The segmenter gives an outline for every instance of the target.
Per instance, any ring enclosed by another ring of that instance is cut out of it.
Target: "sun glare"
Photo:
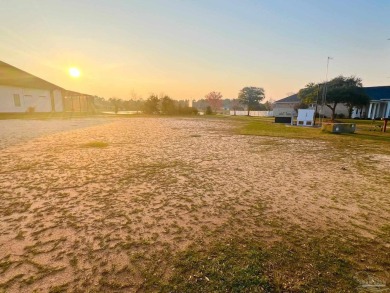
[[[71,77],[78,78],[80,76],[80,72],[78,68],[73,67],[69,69],[69,73]]]

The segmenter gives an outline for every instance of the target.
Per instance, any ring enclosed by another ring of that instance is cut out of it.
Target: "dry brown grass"
[[[23,143],[3,148],[0,154],[0,289],[7,292],[64,291],[123,292],[196,289],[195,285],[184,287],[185,280],[179,278],[177,272],[184,276],[195,264],[205,266],[209,254],[227,255],[245,284],[245,274],[258,273],[258,268],[264,268],[264,280],[251,279],[250,288],[267,288],[272,291],[284,290],[308,291],[312,288],[325,291],[337,288],[337,283],[325,283],[341,273],[339,285],[347,289],[370,283],[389,285],[388,265],[390,202],[388,194],[390,178],[388,144],[371,145],[365,140],[345,148],[330,140],[316,140],[238,135],[236,130],[237,121],[213,119],[136,118],[115,120],[111,123],[39,137]],[[229,244],[240,258],[264,257],[264,262],[253,270],[242,271],[243,260],[236,262],[224,244]],[[105,142],[105,147],[79,147],[92,141]],[[316,267],[315,273],[325,274],[330,269],[330,278],[313,275],[309,264]],[[255,252],[263,249],[264,253],[249,253],[241,246],[243,242]],[[218,283],[209,283],[216,287],[199,287],[203,290],[218,288]],[[186,263],[187,267],[179,269],[180,263]],[[169,282],[179,287],[168,287]],[[297,263],[290,267],[286,262]],[[198,258],[193,262],[192,253]]]

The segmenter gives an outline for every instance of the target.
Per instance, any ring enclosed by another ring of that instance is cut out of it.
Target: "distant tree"
[[[222,99],[222,109],[224,110],[231,109],[231,101],[232,100],[228,99],[224,98],[226,99]]]
[[[107,110],[111,109],[111,103],[109,101],[102,97],[94,96],[94,104],[97,110],[100,111]]]
[[[230,109],[234,111],[234,115],[236,115],[236,111],[240,109],[241,107],[240,103],[238,99],[232,99],[231,102],[231,107]]]
[[[273,105],[274,101],[271,99],[267,101],[264,103],[264,105],[266,109],[266,111],[272,111],[273,109]]]
[[[213,92],[208,93],[205,97],[205,98],[207,101],[213,112],[217,112],[221,108],[222,104],[222,97],[223,97],[221,93],[213,91]]]
[[[264,90],[263,88],[253,87],[245,87],[239,92],[238,99],[240,103],[247,106],[248,113],[248,117],[250,112],[250,111],[260,104],[260,103],[265,97]]]
[[[362,88],[362,83],[361,79],[354,76],[349,77],[339,76],[326,83],[327,84],[321,83],[317,84],[313,83],[310,83],[304,87],[306,88],[299,90],[298,96],[301,100],[303,102],[307,104],[313,103],[317,100],[317,96],[322,98],[326,94],[326,106],[331,109],[332,113],[332,121],[334,121],[336,108],[338,104],[346,104],[351,113],[353,107],[365,102],[365,99],[368,99]]]
[[[259,104],[253,106],[251,110],[254,111],[266,111],[266,108],[264,104],[260,103],[257,103]]]
[[[311,82],[306,85],[305,88],[301,89],[298,93],[298,97],[301,101],[301,103],[306,104],[312,104],[317,102],[317,100],[319,101],[321,96],[323,84],[318,84]]]
[[[365,93],[362,87],[357,87],[355,88],[345,92],[344,100],[344,104],[347,106],[348,110],[348,118],[352,117],[353,108],[355,107],[359,109],[361,109],[365,106],[366,106],[370,103],[370,99],[368,95],[366,94]]]
[[[168,96],[165,95],[161,100],[161,112],[164,114],[172,115],[175,113],[176,109],[175,105],[175,101]]]
[[[205,111],[205,115],[212,115],[213,113],[211,106],[207,106]]]
[[[158,109],[159,103],[159,99],[156,95],[152,95],[144,102],[143,109],[144,113],[149,114],[158,114],[159,112],[159,107]]]
[[[333,122],[335,118],[335,113],[337,105],[347,102],[347,95],[351,94],[358,86],[362,87],[361,79],[353,77],[347,77],[339,76],[329,81],[326,85],[324,89],[326,94],[326,106],[330,108],[332,112],[332,116],[331,118]]]
[[[317,107],[318,107],[318,103],[320,103],[323,89],[323,84],[319,83],[317,84],[312,82],[307,84],[304,88],[299,91],[297,95],[301,102],[297,105],[302,106],[312,104],[316,104],[315,112],[315,116],[314,123],[315,123],[318,112]]]
[[[115,114],[117,114],[123,102],[121,99],[113,97],[113,98],[108,99],[110,100],[108,101],[113,105]]]
[[[193,102],[192,106],[198,109],[198,110],[205,111],[207,107],[208,105],[209,107],[207,100],[203,98],[204,99],[200,99],[197,101],[193,101]]]
[[[308,109],[309,107],[309,105],[303,102],[299,102],[301,103],[296,103],[294,106],[294,110],[297,111],[299,110],[297,109]]]
[[[143,108],[144,101],[141,99],[136,100],[132,99],[126,101],[124,101],[122,105],[124,109],[128,110],[129,111],[141,111]]]

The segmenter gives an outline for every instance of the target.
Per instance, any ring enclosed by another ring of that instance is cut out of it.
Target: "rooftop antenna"
[[[326,79],[324,86],[321,105],[321,114],[323,115],[320,115],[320,124],[322,127],[324,112],[324,107],[326,104],[327,86],[328,81],[329,63],[330,60],[333,60],[333,57],[329,57],[328,55],[327,62]]]

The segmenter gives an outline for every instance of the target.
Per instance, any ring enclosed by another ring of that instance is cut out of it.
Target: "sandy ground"
[[[7,120],[0,120],[0,149],[4,148],[39,137],[55,133],[93,126],[108,123],[112,120],[105,118],[84,118],[82,119],[36,120],[13,120],[15,119]]]
[[[349,231],[368,238],[375,238],[390,218],[389,180],[390,176],[390,156],[357,145],[341,149],[327,142],[236,135],[231,121],[201,119],[131,118],[132,119],[49,121],[39,121],[33,128],[28,121],[0,121],[0,286],[7,292],[31,292],[35,290],[46,292],[53,289],[110,291],[111,285],[119,283],[124,292],[142,291],[143,271],[159,264],[158,251],[180,251],[192,243],[235,234],[261,234],[267,243],[279,240],[272,228],[282,223],[306,231],[339,231],[341,237]],[[95,141],[107,142],[107,147],[84,147],[83,145]],[[389,243],[383,244],[390,249]]]

